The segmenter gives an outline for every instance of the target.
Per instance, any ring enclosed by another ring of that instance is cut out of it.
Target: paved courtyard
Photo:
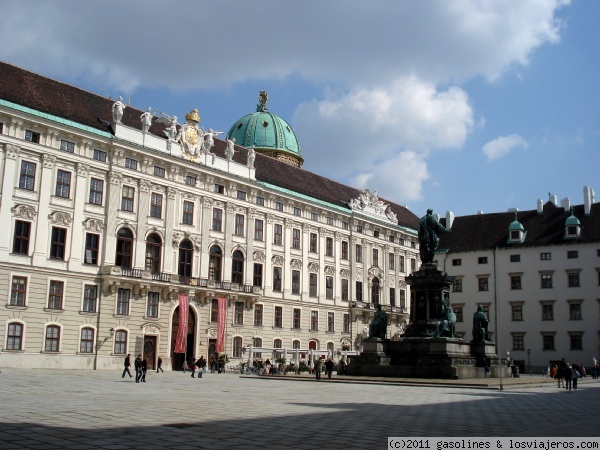
[[[207,374],[199,381],[179,372],[149,373],[146,382],[137,384],[130,378],[121,379],[121,373],[101,371],[32,370],[2,369],[0,376],[0,450],[23,448],[110,449],[141,448],[147,449],[238,448],[283,449],[386,448],[388,436],[600,436],[600,382],[587,377],[576,392],[561,391],[553,384],[507,385],[504,391],[479,387],[352,383],[290,379],[283,380],[266,377],[242,377],[232,374]]]

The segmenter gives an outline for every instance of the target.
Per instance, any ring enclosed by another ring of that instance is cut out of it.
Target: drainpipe
[[[496,353],[500,356],[499,360],[500,366],[502,366],[502,361],[499,342],[499,336],[500,334],[498,317],[499,313],[498,298],[497,269],[497,253],[498,247],[493,248],[494,274],[494,296],[495,318],[495,333]],[[503,392],[502,368],[503,367],[499,367],[499,382],[500,380],[499,390]]]

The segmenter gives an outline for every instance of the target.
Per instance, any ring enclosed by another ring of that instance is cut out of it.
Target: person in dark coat
[[[129,368],[131,366],[130,359],[130,354],[127,354],[127,355],[124,360],[124,370],[122,374],[122,377],[123,379],[126,373],[128,374],[131,379],[132,377]]]
[[[148,367],[146,358],[141,361],[141,380],[142,382],[146,382],[145,378],[147,371],[147,367]]]
[[[163,374],[164,372],[164,370],[162,368],[162,359],[159,355],[157,362],[157,371],[155,372],[159,373],[159,369]]]
[[[327,374],[329,380],[330,378],[331,380],[334,367],[334,363],[331,358],[328,358],[328,359],[325,364],[325,367]]]
[[[136,383],[140,383],[139,382],[142,376],[142,360],[141,355],[142,354],[138,355],[134,362],[135,369],[136,373]]]

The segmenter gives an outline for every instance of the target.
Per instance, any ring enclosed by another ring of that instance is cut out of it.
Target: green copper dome
[[[271,156],[298,167],[302,167],[303,161],[298,140],[294,132],[288,123],[280,117],[269,112],[266,107],[267,97],[266,91],[261,91],[256,112],[244,116],[235,122],[227,134],[227,139],[235,139],[236,144],[249,148],[254,147],[256,152]]]
[[[524,231],[524,228],[522,224],[518,221],[517,217],[517,213],[515,213],[515,220],[511,223],[509,227],[509,231]]]

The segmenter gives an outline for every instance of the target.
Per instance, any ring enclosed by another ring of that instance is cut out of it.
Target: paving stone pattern
[[[599,436],[600,412],[600,381],[589,378],[582,380],[578,391],[568,392],[540,378],[530,378],[528,383],[516,384],[506,380],[505,390],[469,385],[465,382],[452,384],[407,384],[336,377],[336,382],[289,377],[243,377],[233,374],[205,374],[201,380],[180,372],[148,373],[146,383],[136,384],[132,378],[121,379],[121,373],[102,371],[30,370],[3,369],[0,375],[0,449],[174,449],[219,448],[302,449],[359,449],[386,448],[388,436]]]

